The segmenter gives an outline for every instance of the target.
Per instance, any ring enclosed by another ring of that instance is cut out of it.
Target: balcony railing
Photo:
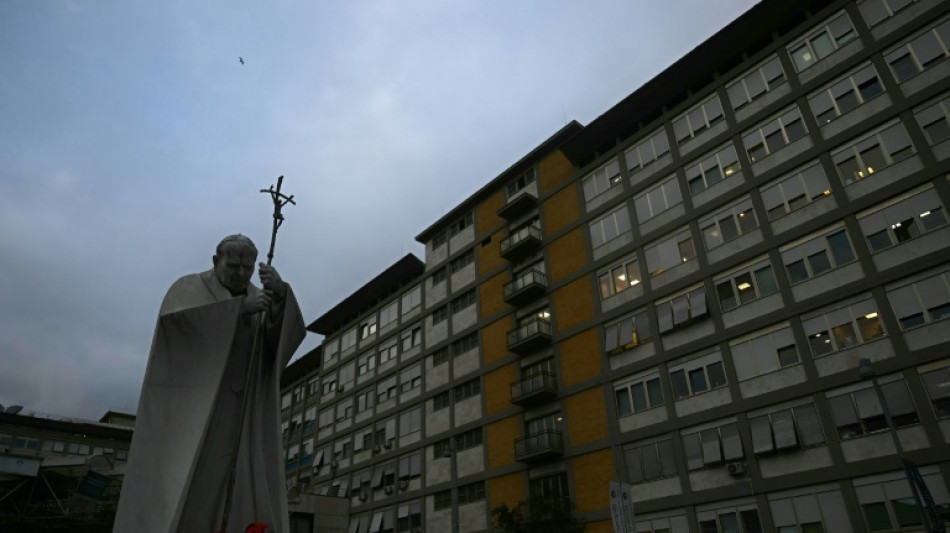
[[[530,522],[558,521],[560,525],[571,517],[574,507],[573,501],[568,496],[558,496],[542,497],[544,496],[526,500],[520,500],[518,504],[518,510],[523,522],[527,523]]]
[[[535,269],[531,269],[521,273],[512,281],[504,285],[504,301],[512,305],[518,305],[536,299],[545,294],[547,287],[546,277],[544,273]]]
[[[523,322],[516,328],[507,332],[507,339],[508,349],[517,353],[526,353],[536,349],[550,344],[552,335],[552,327],[550,321],[546,319],[538,317]]]
[[[561,431],[553,429],[546,429],[537,433],[520,438],[515,440],[515,459],[519,461],[532,462],[561,456],[564,452],[563,436]]]
[[[538,199],[532,190],[522,189],[506,198],[506,203],[496,212],[499,216],[508,220],[513,220],[523,215],[532,209],[536,208],[538,204]]]
[[[511,402],[520,405],[525,405],[557,396],[557,380],[554,374],[547,372],[540,372],[523,378],[511,384]]]
[[[534,225],[528,225],[512,233],[500,243],[500,253],[503,258],[509,261],[515,262],[532,254],[540,248],[542,243],[542,233],[540,228]]]

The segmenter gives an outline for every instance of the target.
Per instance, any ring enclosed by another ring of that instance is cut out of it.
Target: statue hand
[[[276,269],[264,263],[259,263],[259,274],[262,285],[265,289],[270,291],[282,298],[286,292],[286,287]]]
[[[241,307],[241,314],[252,314],[267,310],[270,305],[272,297],[272,293],[267,290],[257,291],[253,296],[244,297]]]

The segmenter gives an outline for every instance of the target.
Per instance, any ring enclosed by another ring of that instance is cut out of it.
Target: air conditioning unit
[[[344,392],[344,385],[339,385],[337,389],[337,391],[341,393]]]
[[[400,491],[404,491],[408,489],[409,483],[408,479],[400,479],[398,482],[398,487]]]
[[[384,445],[385,449],[387,449],[387,450],[392,448],[392,442],[391,440],[387,440]]]
[[[386,495],[390,495],[393,493],[393,489],[392,485],[386,485],[384,489],[384,491]]]
[[[362,503],[363,502],[367,501],[368,497],[368,495],[366,491],[365,490],[361,490],[359,494],[359,499]]]
[[[374,454],[378,454],[381,453],[381,446],[377,444],[373,448],[373,452]]]
[[[729,475],[733,477],[738,477],[746,475],[746,466],[741,462],[731,462],[726,465],[726,469]]]

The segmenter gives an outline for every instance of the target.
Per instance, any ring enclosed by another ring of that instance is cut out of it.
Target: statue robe
[[[114,533],[215,533],[220,526],[232,455],[239,436],[241,441],[228,531],[242,533],[250,522],[265,521],[275,533],[287,533],[289,520],[280,439],[280,374],[305,335],[303,319],[289,285],[283,301],[274,301],[266,316],[264,348],[253,369],[249,390],[243,390],[254,337],[261,314],[240,314],[242,297],[233,297],[211,271],[182,277],[168,290],[160,311],[142,389],[135,428],[115,522]],[[245,393],[249,394],[247,413],[242,427],[238,427]],[[249,284],[247,291],[249,296],[261,290]]]

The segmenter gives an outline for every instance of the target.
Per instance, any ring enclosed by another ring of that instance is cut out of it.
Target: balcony
[[[563,525],[572,519],[572,514],[575,506],[572,500],[566,496],[555,496],[543,497],[534,497],[529,500],[521,500],[518,504],[518,510],[522,524],[534,524],[541,525],[548,523]]]
[[[544,273],[538,270],[531,269],[521,273],[512,281],[504,285],[503,289],[504,293],[504,301],[509,304],[517,306],[536,299],[542,296],[546,293],[547,285],[546,277]]]
[[[546,429],[537,433],[520,438],[515,440],[515,459],[524,462],[536,462],[562,456],[564,451],[563,437],[561,431],[553,429]]]
[[[511,384],[511,402],[515,404],[524,406],[555,397],[557,394],[557,380],[554,374],[547,372],[541,372],[524,378]]]
[[[514,220],[530,211],[538,206],[538,198],[534,192],[525,189],[521,189],[511,196],[507,197],[505,205],[500,208],[497,212],[499,216],[509,221]]]
[[[500,243],[500,253],[503,258],[511,262],[517,262],[531,255],[541,248],[542,240],[542,233],[540,227],[533,225],[528,225],[512,233]]]
[[[528,353],[544,346],[550,345],[552,334],[552,327],[550,321],[543,318],[537,317],[521,322],[518,327],[507,332],[507,342],[509,350],[521,354]]]

